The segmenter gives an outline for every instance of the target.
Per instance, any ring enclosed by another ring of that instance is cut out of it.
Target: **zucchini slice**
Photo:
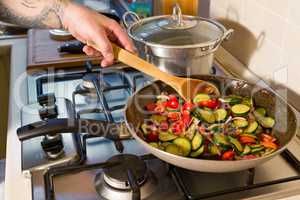
[[[236,139],[230,136],[228,136],[229,141],[238,152],[243,152],[243,147],[241,143]]]
[[[259,125],[255,132],[253,133],[257,135],[258,134],[262,133],[263,131],[263,129],[261,125]]]
[[[149,145],[155,148],[159,148],[159,147],[158,143],[154,142],[147,143],[149,144]]]
[[[190,156],[193,157],[197,157],[201,155],[204,151],[204,145],[202,145],[198,150],[191,152]]]
[[[202,144],[203,140],[203,136],[197,132],[194,136],[192,140],[192,145],[191,143],[192,147],[192,151],[193,149],[194,151],[198,149]]]
[[[213,136],[213,140],[216,144],[220,145],[224,145],[226,146],[230,144],[227,140],[226,136],[223,134],[214,134]]]
[[[248,121],[246,119],[240,118],[241,119],[237,119],[233,120],[233,123],[235,127],[239,128],[243,128],[248,126]]]
[[[257,122],[256,121],[252,121],[254,122],[251,122],[247,128],[245,129],[245,133],[250,133],[248,134],[253,133],[254,133],[258,127],[259,126]]]
[[[187,129],[185,133],[185,137],[189,139],[190,140],[192,140],[193,139],[197,128],[197,124],[196,123],[192,123],[188,129]]]
[[[269,117],[265,117],[260,120],[259,121],[260,124],[265,128],[270,128],[274,127],[275,123],[275,120],[273,118]]]
[[[148,125],[145,123],[144,122],[141,126],[141,129],[144,135],[147,135],[148,134],[148,130],[146,129],[148,129]]]
[[[242,155],[246,155],[250,153],[251,153],[251,149],[247,144],[244,148],[243,153],[242,151]]]
[[[215,117],[213,112],[211,111],[200,109],[199,108],[200,115],[202,120],[203,120],[208,123],[214,123],[215,121]]]
[[[164,142],[171,141],[177,138],[178,136],[175,135],[169,132],[159,132],[159,140]]]
[[[182,148],[183,156],[188,156],[190,154],[191,150],[191,143],[188,139],[183,137],[178,137],[180,138],[176,138],[173,142],[173,144],[177,145],[181,150]]]
[[[247,114],[250,110],[250,107],[246,105],[242,104],[237,104],[233,106],[232,105],[231,110],[233,113],[234,114],[237,116],[243,116]]]
[[[222,109],[218,109],[214,111],[214,116],[216,121],[220,122],[225,120],[227,116],[227,112],[226,110],[221,108]]]
[[[256,139],[257,139],[257,136],[253,134],[242,133],[240,136],[245,136],[250,137]]]
[[[226,103],[228,103],[232,106],[236,104],[240,104],[242,101],[242,97],[235,95],[231,95],[226,97],[223,99],[219,99],[222,101]]]
[[[210,99],[210,96],[206,94],[200,93],[196,95],[193,99],[193,103],[197,104],[198,103],[202,101],[205,101]]]
[[[221,154],[220,150],[217,145],[211,143],[211,145],[210,143],[208,147],[210,154],[214,156],[215,155],[220,155]]]
[[[181,156],[183,155],[183,153],[182,149],[178,146],[174,144],[170,144],[166,146],[165,151],[169,153]]]
[[[263,150],[265,148],[262,146],[257,148],[252,148],[251,151],[251,153],[256,153]]]
[[[266,116],[266,109],[261,107],[254,110],[262,116]]]

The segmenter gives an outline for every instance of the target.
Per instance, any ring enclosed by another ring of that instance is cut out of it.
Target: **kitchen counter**
[[[30,179],[25,178],[21,171],[21,146],[16,134],[16,128],[20,126],[20,106],[27,103],[27,88],[25,79],[26,75],[25,71],[26,67],[26,58],[27,40],[24,38],[19,38],[21,39],[0,40],[0,46],[5,45],[11,46],[11,67],[10,84],[9,111],[7,139],[6,163],[5,184],[5,200],[31,200],[31,186]],[[21,77],[23,81],[20,79]]]
[[[8,124],[7,143],[6,166],[5,196],[5,200],[31,200],[31,185],[30,178],[21,173],[21,146],[16,134],[16,128],[20,126],[20,109],[22,105],[27,103],[27,85],[25,80],[26,76],[25,67],[26,69],[26,39],[22,39],[4,40],[0,41],[0,45],[8,45],[12,46],[11,57],[10,94],[9,117]],[[226,70],[241,77],[251,82],[256,82],[260,79],[252,73],[246,70],[241,63],[240,63],[223,49],[220,49],[216,55],[216,59],[221,65],[226,66]],[[291,196],[287,198],[282,199],[295,200],[300,199],[300,194],[298,197],[295,192],[288,191],[285,196]],[[227,67],[229,66],[235,66],[233,67]]]

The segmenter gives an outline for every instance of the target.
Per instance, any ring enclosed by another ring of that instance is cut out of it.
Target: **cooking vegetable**
[[[174,144],[181,148],[183,153],[183,156],[188,156],[190,154],[191,150],[191,144],[189,140],[183,137],[178,137],[180,138],[176,138],[173,142],[173,144]]]
[[[203,140],[203,136],[201,135],[197,132],[194,136],[192,140],[192,150],[197,150],[202,144]]]
[[[199,102],[206,101],[210,99],[210,96],[206,94],[201,93],[199,94],[198,94],[194,97],[193,102],[194,104],[198,104]]]
[[[204,151],[204,145],[202,145],[198,150],[191,152],[190,156],[193,157],[197,157],[201,155]]]
[[[158,97],[157,101],[149,103],[145,107],[150,117],[139,127],[143,134],[144,138],[152,147],[180,156],[207,159],[238,160],[243,159],[252,159],[272,153],[279,148],[276,137],[272,135],[271,129],[275,124],[275,120],[267,115],[266,109],[262,107],[255,108],[255,104],[251,98],[234,95],[216,99],[210,97],[209,95],[200,93],[193,100],[193,102],[187,102],[173,95],[168,95],[165,93]]]
[[[216,121],[220,122],[225,120],[227,116],[227,111],[224,109],[218,109],[214,111],[214,116]]]
[[[233,120],[233,123],[235,127],[239,128],[243,128],[248,126],[248,121],[244,118],[241,118]]]
[[[247,128],[245,129],[245,133],[254,133],[258,127],[258,123],[256,121],[252,121],[254,122],[251,122]]]
[[[247,114],[250,110],[250,107],[246,105],[242,104],[237,104],[231,107],[231,111],[236,115],[239,116],[243,116]]]

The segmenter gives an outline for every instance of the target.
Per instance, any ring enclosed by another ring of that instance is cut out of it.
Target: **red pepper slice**
[[[268,148],[277,149],[278,148],[277,144],[273,143],[275,142],[267,141],[262,141],[261,143],[264,147]]]
[[[225,152],[224,152],[221,158],[223,159],[221,160],[232,160],[233,159],[235,154],[233,150],[229,150]]]
[[[168,114],[168,118],[172,121],[177,121],[181,119],[181,113],[179,112],[169,112]]]
[[[187,128],[189,126],[191,122],[191,118],[190,113],[188,110],[184,110],[182,113],[182,118],[183,122]]]
[[[263,133],[261,135],[261,140],[265,142],[275,142],[276,140],[276,138],[271,136],[272,135],[270,135]]]
[[[219,101],[215,99],[210,99],[208,100],[207,100],[199,102],[199,106],[204,107],[210,108],[211,109],[215,109],[219,107]]]
[[[157,103],[150,103],[146,105],[147,112],[148,111],[152,112],[155,111],[156,105],[156,104]]]
[[[240,135],[239,140],[242,144],[255,143],[256,143],[256,142],[255,138],[250,137],[246,136],[241,136]]]

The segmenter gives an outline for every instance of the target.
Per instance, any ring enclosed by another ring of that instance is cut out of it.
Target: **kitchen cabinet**
[[[0,46],[0,159],[2,159],[5,157],[6,145],[7,124],[8,116],[8,107],[9,91],[9,87],[10,67],[10,47],[8,46]]]

